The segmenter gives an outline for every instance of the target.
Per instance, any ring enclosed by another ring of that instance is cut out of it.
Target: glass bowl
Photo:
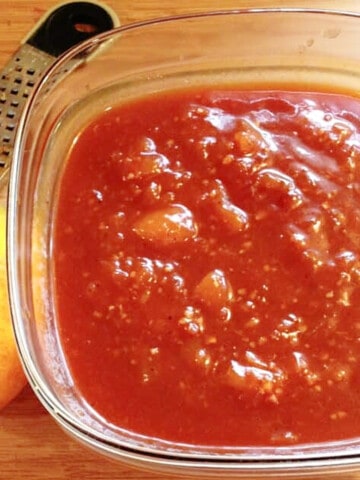
[[[52,228],[59,181],[67,154],[77,133],[98,113],[117,103],[152,92],[198,85],[274,86],[300,85],[317,90],[326,87],[333,91],[359,92],[360,71],[360,16],[352,13],[314,10],[276,8],[216,12],[160,19],[122,27],[94,38],[66,53],[51,67],[33,93],[20,121],[10,179],[8,203],[8,260],[10,293],[14,327],[23,364],[31,386],[44,406],[65,431],[87,446],[114,459],[139,467],[164,473],[210,477],[265,478],[344,477],[345,474],[360,474],[360,437],[339,442],[298,445],[286,447],[208,447],[173,443],[141,435],[106,423],[81,397],[68,371],[57,332],[57,316],[53,300],[52,255]]]

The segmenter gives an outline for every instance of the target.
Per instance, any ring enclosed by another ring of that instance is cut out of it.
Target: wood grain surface
[[[76,480],[80,479],[113,480],[119,479],[154,480],[160,477],[156,474],[136,471],[99,457],[73,441],[57,426],[37,400],[29,387],[26,387],[19,397],[0,413],[0,480],[7,480]],[[199,11],[256,6],[307,6],[323,8],[335,8],[360,11],[360,0],[315,0],[309,1],[259,0],[255,1],[241,0],[223,0],[218,2],[214,0],[108,0],[107,4],[112,7],[119,16],[122,24],[161,16]],[[8,1],[0,0],[0,70],[15,50],[21,40],[47,10],[59,2],[50,0],[14,0]]]

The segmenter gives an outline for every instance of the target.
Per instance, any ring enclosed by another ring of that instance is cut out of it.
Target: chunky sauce
[[[207,445],[282,445],[342,439],[360,434],[360,101],[346,96],[315,93],[201,89],[152,95],[106,111],[80,133],[69,156],[61,184],[55,228],[54,253],[59,331],[65,355],[74,380],[88,403],[108,421],[139,433],[175,441]]]

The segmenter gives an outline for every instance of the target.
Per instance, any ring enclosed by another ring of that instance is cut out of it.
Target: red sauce
[[[71,373],[85,400],[108,421],[136,432],[169,440],[204,445],[281,445],[342,439],[360,435],[360,101],[343,95],[293,92],[208,90],[201,89],[157,94],[116,107],[100,115],[80,133],[70,153],[61,183],[54,235],[54,253],[59,335]]]

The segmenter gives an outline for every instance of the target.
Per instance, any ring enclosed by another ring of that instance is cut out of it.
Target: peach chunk
[[[278,202],[284,206],[291,209],[300,206],[304,200],[303,195],[295,183],[294,179],[280,171],[274,168],[264,168],[258,172],[255,184],[256,193],[264,197],[270,193],[273,201],[278,195]]]
[[[235,233],[245,231],[249,226],[249,221],[248,214],[238,206],[231,202],[226,189],[221,180],[217,179],[213,182],[209,183],[210,187],[210,191],[204,195],[203,199],[210,203],[219,220],[230,232]]]
[[[140,179],[144,177],[155,175],[164,172],[168,168],[170,163],[168,159],[163,155],[156,152],[146,152],[148,153],[143,153],[137,156],[128,157],[123,161],[122,166],[123,180],[129,180]]]
[[[173,204],[166,207],[146,214],[140,217],[133,225],[133,231],[141,238],[150,242],[154,242],[163,246],[172,245],[185,242],[195,237],[198,231],[198,227],[191,211],[183,205],[179,204]]]
[[[116,170],[120,173],[123,181],[128,181],[139,180],[160,174],[168,170],[171,161],[163,154],[157,151],[157,145],[153,139],[145,136],[136,140],[132,144],[132,148],[125,157],[123,151],[115,151],[111,156],[116,166]]]
[[[244,392],[256,392],[263,397],[273,403],[278,403],[278,396],[282,394],[283,386],[285,379],[285,374],[279,369],[272,369],[268,367],[261,367],[250,365],[243,365],[236,360],[231,360],[230,365],[225,378],[225,383],[229,386]]]
[[[211,308],[220,309],[227,306],[233,297],[233,291],[231,285],[223,271],[219,269],[215,269],[205,275],[195,288],[194,294],[196,298],[200,299],[205,305]]]
[[[245,231],[249,226],[249,221],[247,213],[243,210],[226,199],[224,199],[222,203],[216,205],[217,212],[223,223],[229,230],[235,233]]]

